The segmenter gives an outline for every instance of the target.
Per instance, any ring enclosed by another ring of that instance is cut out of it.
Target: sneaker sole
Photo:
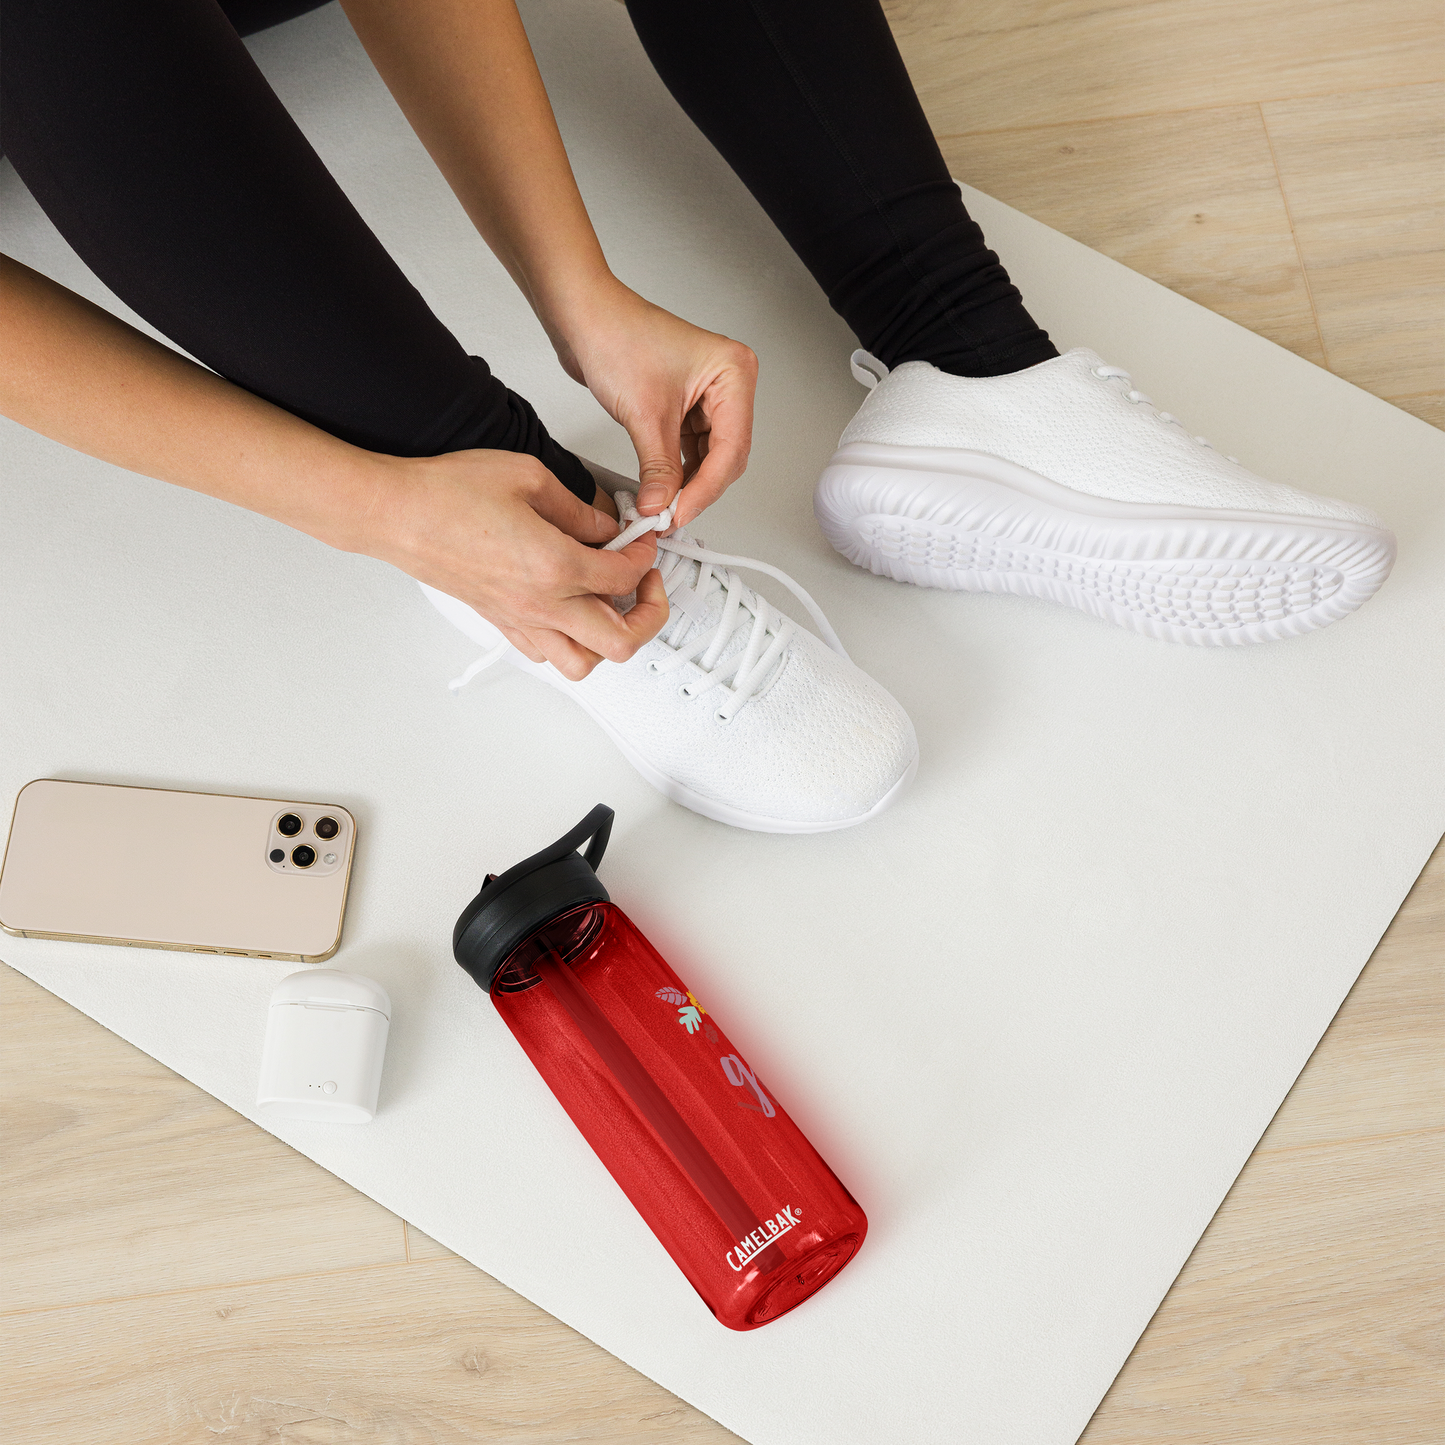
[[[1154,638],[1194,645],[1239,645],[1298,636],[1341,619],[1370,598],[1388,576],[1396,552],[1391,533],[1362,523],[1277,514],[1125,504],[1081,494],[1001,458],[971,451],[853,443],[836,452],[815,489],[815,513],[830,542],[848,560],[879,575],[925,587],[1034,596],[1061,603]]]

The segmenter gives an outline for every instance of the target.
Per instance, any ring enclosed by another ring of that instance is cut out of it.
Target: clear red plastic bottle
[[[823,1287],[858,1252],[868,1228],[864,1213],[698,999],[601,887],[595,872],[610,832],[612,810],[600,807],[557,844],[487,883],[458,922],[453,944],[458,961],[490,992],[494,1005],[567,1113],[714,1315],[729,1328],[746,1331],[773,1321]],[[591,837],[586,859],[574,850]]]

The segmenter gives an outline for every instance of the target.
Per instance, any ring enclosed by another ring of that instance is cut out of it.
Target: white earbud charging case
[[[275,990],[270,1001],[257,1100],[259,1111],[280,1118],[345,1123],[369,1123],[375,1115],[392,1005],[386,991],[373,980],[340,970],[315,968],[288,976]]]

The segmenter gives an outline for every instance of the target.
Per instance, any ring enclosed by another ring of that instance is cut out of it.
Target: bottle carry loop
[[[503,874],[490,879],[485,886],[492,890],[489,900],[494,898],[519,878],[527,875],[545,866],[562,860],[577,850],[584,841],[591,840],[582,858],[595,873],[606,851],[615,814],[607,805],[599,804],[592,809],[583,820],[555,843],[508,869]]]

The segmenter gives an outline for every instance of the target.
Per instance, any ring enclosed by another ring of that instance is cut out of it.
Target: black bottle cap
[[[580,904],[610,900],[595,871],[605,852],[614,816],[614,810],[599,804],[574,828],[555,843],[498,876],[489,876],[478,894],[461,913],[453,932],[454,959],[489,993],[497,971],[516,948],[545,923]],[[585,855],[579,855],[576,848],[590,838]]]

